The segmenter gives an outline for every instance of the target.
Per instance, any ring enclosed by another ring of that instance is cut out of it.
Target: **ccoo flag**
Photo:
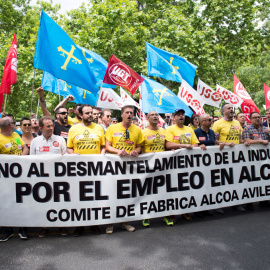
[[[61,96],[66,97],[69,95],[71,95],[75,98],[73,102],[78,103],[87,104],[95,106],[98,97],[98,93],[92,93],[88,90],[83,89],[66,82],[60,79],[55,78],[54,76],[49,73],[45,71],[44,73],[43,71],[43,76],[41,84],[44,90],[54,93]]]
[[[179,56],[155,47],[147,42],[146,47],[147,51],[147,55],[148,75],[151,76],[155,76],[163,78],[167,80],[175,81],[181,83],[183,78],[189,85],[193,86],[194,82],[196,68],[198,67]]]
[[[235,94],[241,98],[242,98],[243,102],[241,105],[242,110],[245,115],[246,119],[246,121],[250,122],[250,121],[249,117],[250,113],[255,111],[259,113],[260,113],[259,110],[250,96],[242,84],[236,76],[235,74],[234,77],[234,94]]]
[[[150,79],[144,76],[143,75],[144,81],[141,87],[142,106],[142,110],[144,113],[148,113],[151,111],[155,111],[158,113],[171,113],[178,109],[184,109],[186,115],[192,117],[193,111],[182,101],[170,90],[161,84]]]
[[[266,108],[269,108],[270,106],[270,87],[268,87],[264,82],[264,86],[265,100]]]
[[[129,91],[133,96],[139,86],[140,86],[144,79],[138,74],[134,71],[128,66],[119,59],[113,55],[112,54],[104,77],[103,82],[105,83],[117,85],[123,87]]]
[[[95,76],[82,52],[65,32],[42,10],[35,52],[34,61],[34,67],[48,72],[57,78],[77,86],[95,93],[99,90],[96,84],[97,82]]]

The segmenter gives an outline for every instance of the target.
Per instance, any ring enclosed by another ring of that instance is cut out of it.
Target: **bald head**
[[[3,128],[7,126],[13,122],[11,118],[12,117],[4,117],[0,119],[0,128]]]
[[[201,115],[199,119],[200,123],[201,126],[204,127],[208,128],[212,125],[211,124],[212,119],[209,114],[204,114],[202,115]]]

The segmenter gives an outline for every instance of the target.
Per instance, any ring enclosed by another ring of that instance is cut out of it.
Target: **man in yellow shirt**
[[[68,154],[105,154],[105,140],[103,128],[99,125],[93,123],[92,113],[93,111],[90,105],[85,104],[81,106],[80,105],[79,110],[80,116],[82,120],[79,124],[75,125],[70,128],[67,143],[67,150]],[[74,232],[74,236],[79,236],[84,232],[84,227],[77,227]],[[92,226],[92,230],[94,230],[98,235],[100,232],[99,226]]]
[[[159,116],[157,112],[153,111],[152,111],[147,114],[147,118],[149,123],[148,127],[143,130],[142,129],[142,133],[144,140],[142,144],[142,153],[161,152],[165,151],[165,131],[163,128],[159,128],[158,124],[159,122]],[[168,217],[164,217],[163,220],[166,224],[170,226],[174,225],[173,221]],[[142,225],[146,227],[150,226],[150,219],[146,219],[142,221]]]
[[[242,143],[241,137],[242,129],[242,128],[239,122],[233,118],[234,114],[233,107],[231,104],[225,103],[222,107],[222,112],[223,118],[222,118],[214,123],[212,128],[215,133],[217,141],[221,150],[223,149],[225,145],[232,147],[236,144]]]
[[[140,128],[132,123],[133,116],[134,114],[134,110],[133,106],[127,105],[121,109],[122,122],[114,125],[110,125],[105,134],[106,140],[106,151],[113,154],[117,154],[121,156],[131,155],[132,156],[137,157],[141,150],[141,146],[143,139],[142,133]],[[135,228],[128,223],[122,223],[121,226],[124,229],[130,232],[135,231]],[[111,234],[113,231],[113,224],[109,224],[106,229],[106,233]]]
[[[16,132],[14,132],[16,123],[12,117],[8,116],[1,118],[0,121],[0,130],[1,128],[0,137],[0,154],[17,155],[28,155],[29,151],[29,150],[27,146]],[[14,235],[13,229],[10,227],[5,227],[4,233],[0,239],[1,242],[4,242]],[[27,230],[26,228],[20,227],[18,233],[21,239],[26,240],[28,239]]]
[[[237,144],[243,143],[242,142],[242,128],[240,122],[234,119],[234,112],[233,107],[231,104],[225,103],[222,107],[222,112],[223,118],[222,118],[214,123],[212,128],[215,133],[216,139],[216,140],[219,145],[220,150],[224,149],[225,144],[227,146],[233,147]],[[241,212],[245,212],[245,208],[241,205],[238,205],[234,207],[239,211]],[[219,209],[220,213],[222,213],[224,209]]]
[[[175,110],[174,114],[175,124],[169,127],[165,130],[166,148],[168,150],[179,149],[184,148],[189,149],[193,149],[193,147],[198,147],[199,142],[197,138],[193,129],[189,127],[184,125],[185,119],[185,111],[182,109],[177,109],[179,110]],[[183,214],[182,216],[185,220],[190,221],[192,221],[192,218],[187,214]],[[177,219],[173,216],[171,216],[171,219],[176,223]]]

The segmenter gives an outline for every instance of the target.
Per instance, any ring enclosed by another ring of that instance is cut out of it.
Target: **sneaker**
[[[129,223],[125,222],[123,223],[121,223],[121,228],[130,232],[131,232],[135,231],[135,227],[131,226]]]
[[[150,220],[149,219],[145,219],[142,221],[142,225],[145,227],[149,227],[150,225]]]
[[[74,238],[75,237],[78,237],[82,235],[84,231],[84,227],[76,227],[73,233]]]
[[[40,232],[38,236],[39,238],[43,238],[47,236],[49,233],[49,229],[47,229],[43,228]]]
[[[246,203],[246,209],[249,210],[254,211],[254,207],[252,203],[248,203],[247,205]]]
[[[175,225],[174,224],[173,220],[171,219],[169,218],[171,217],[164,217],[163,220],[166,224],[166,225],[171,226]]]
[[[241,205],[237,205],[236,207],[235,205],[235,209],[240,212],[246,212],[245,208]]]
[[[101,230],[99,226],[95,225],[96,226],[91,226],[91,231],[95,233],[96,235],[100,235],[101,234]]]
[[[108,234],[112,234],[113,232],[113,224],[109,224],[106,229],[106,233]]]
[[[15,234],[14,233],[13,230],[12,230],[5,232],[0,240],[1,242],[5,242],[6,241],[11,237]]]
[[[191,222],[192,221],[192,217],[188,214],[182,214],[182,216],[186,221]]]
[[[59,229],[60,235],[63,236],[67,236],[68,235],[68,231],[67,228],[63,227],[62,227],[60,228]]]
[[[220,214],[223,215],[224,215],[224,210],[221,208],[217,208],[219,209],[215,209],[215,212]]]
[[[23,240],[28,240],[29,239],[26,229],[22,228],[20,228],[18,233],[19,237]]]
[[[177,223],[177,219],[175,215],[172,215],[168,217],[174,222],[172,223],[176,224]]]

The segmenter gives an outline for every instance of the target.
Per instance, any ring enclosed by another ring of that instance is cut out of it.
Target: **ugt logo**
[[[132,78],[130,72],[125,65],[121,63],[118,63],[111,66],[108,73],[111,80],[118,85],[123,86],[128,86],[131,82]]]

